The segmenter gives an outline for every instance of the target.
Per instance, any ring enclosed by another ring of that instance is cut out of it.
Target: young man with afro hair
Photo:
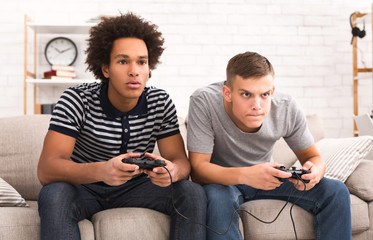
[[[43,186],[38,200],[41,223],[41,239],[80,239],[79,220],[90,219],[95,213],[107,209],[125,207],[136,207],[152,209],[170,215],[170,239],[205,239],[205,228],[181,217],[175,210],[173,203],[178,211],[198,222],[205,223],[206,205],[205,194],[201,186],[187,180],[190,172],[190,164],[187,158],[179,128],[175,106],[167,93],[163,90],[146,86],[151,70],[155,69],[162,53],[164,40],[156,26],[131,13],[115,17],[105,18],[96,26],[91,28],[88,43],[86,63],[89,69],[100,82],[78,85],[65,90],[54,109],[38,165],[38,177]],[[137,165],[123,163],[121,159],[141,157],[164,160],[169,173],[162,167],[157,167],[152,170],[142,170]],[[152,153],[157,142],[161,157]],[[171,199],[170,184],[172,175],[174,199]]]

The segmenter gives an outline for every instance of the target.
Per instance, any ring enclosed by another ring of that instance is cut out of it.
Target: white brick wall
[[[101,14],[115,15],[131,11],[158,25],[166,40],[166,49],[161,59],[163,63],[153,73],[148,83],[167,90],[174,100],[180,115],[186,116],[188,110],[189,96],[195,89],[216,81],[224,81],[226,63],[235,54],[245,51],[256,51],[268,57],[275,67],[277,89],[292,94],[297,100],[307,114],[316,113],[323,119],[327,137],[341,137],[352,136],[353,113],[352,100],[352,62],[351,31],[348,19],[353,11],[371,12],[371,2],[366,0],[198,0],[140,0],[136,1],[122,0],[66,0],[62,1],[24,0],[2,1],[2,12],[0,19],[0,117],[19,115],[23,114],[23,23],[25,14],[38,21],[56,22],[72,22],[83,21]],[[372,81],[369,73],[367,79],[361,80],[359,86],[359,113],[368,112],[372,107]],[[366,23],[367,37],[358,41],[361,52],[359,59],[359,66],[363,66],[362,61],[370,68],[372,63],[371,22]],[[78,75],[83,78],[91,78],[91,74],[86,72],[84,51],[86,47],[84,40],[86,36],[71,36],[78,43],[79,55],[76,65]],[[55,102],[66,86],[44,87],[38,87],[39,93],[38,101],[42,103]],[[56,35],[48,35],[38,36],[38,75],[47,70],[48,66],[42,53],[47,41]],[[28,113],[32,112],[33,86],[28,83]],[[34,53],[29,42],[29,54]]]

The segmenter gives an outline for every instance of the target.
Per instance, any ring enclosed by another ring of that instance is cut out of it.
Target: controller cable
[[[294,189],[292,189],[286,202],[277,215],[272,221],[265,221],[257,217],[248,211],[246,210],[242,210],[238,208],[233,212],[231,218],[230,223],[227,230],[225,232],[221,233],[210,227],[204,224],[197,222],[192,219],[185,216],[177,210],[174,199],[173,188],[173,183],[172,176],[169,170],[164,166],[162,167],[168,172],[170,179],[171,185],[170,183],[171,198],[173,207],[176,213],[185,219],[195,224],[200,225],[213,232],[218,235],[224,235],[229,232],[230,229],[233,222],[233,219],[234,215],[240,211],[247,213],[255,219],[261,222],[266,224],[270,224],[276,221],[289,202],[291,198],[295,188],[298,186],[300,180],[304,184],[304,188],[303,192],[300,197],[293,202],[291,207],[290,210],[290,215],[294,231],[295,237],[296,240],[298,240],[296,229],[292,213],[293,208],[296,203],[297,202],[302,198],[306,189],[306,184],[303,179],[302,180],[298,174],[296,174],[297,178],[297,182]]]

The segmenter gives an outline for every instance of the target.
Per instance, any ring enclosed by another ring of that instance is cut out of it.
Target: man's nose
[[[128,75],[134,77],[139,75],[138,71],[138,67],[136,63],[130,63],[129,66]]]
[[[254,97],[252,100],[251,106],[252,110],[261,110],[261,101],[259,97]]]

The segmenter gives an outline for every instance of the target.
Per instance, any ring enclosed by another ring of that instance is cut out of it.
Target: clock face
[[[78,53],[77,48],[74,42],[71,40],[67,38],[63,37],[58,37],[49,41],[45,49],[45,55],[47,62],[51,65],[72,65],[75,61],[77,57]]]

